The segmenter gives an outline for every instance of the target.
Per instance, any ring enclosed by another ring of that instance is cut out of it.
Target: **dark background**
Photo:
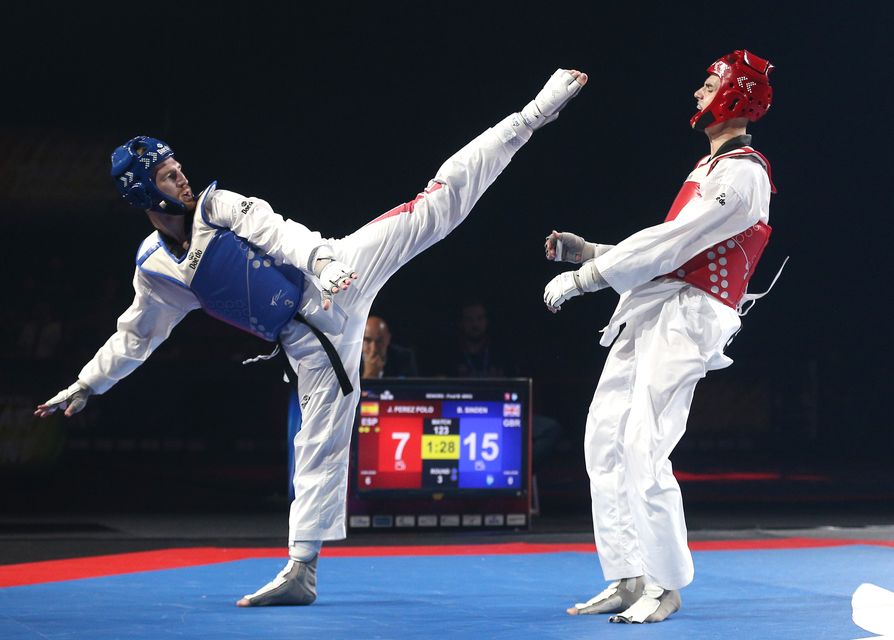
[[[50,8],[18,6],[4,16],[3,95],[0,106],[0,204],[5,229],[0,390],[0,468],[6,512],[91,508],[254,507],[281,502],[285,487],[285,388],[273,367],[241,367],[239,361],[268,347],[198,313],[187,318],[145,366],[71,420],[33,421],[33,406],[67,385],[110,333],[130,298],[134,251],[151,227],[119,201],[107,173],[110,150],[137,133],[169,141],[196,191],[216,178],[222,187],[268,200],[277,211],[332,236],[341,236],[421,191],[443,160],[483,129],[526,104],[558,66],[586,70],[590,83],[556,123],[535,135],[456,232],[401,271],[382,292],[374,310],[388,319],[396,342],[416,348],[423,373],[439,373],[463,300],[479,297],[488,305],[493,334],[514,356],[520,374],[533,377],[536,413],[557,419],[562,433],[537,464],[544,511],[587,509],[581,445],[585,412],[607,351],[596,343],[618,297],[609,291],[572,301],[555,317],[542,308],[542,287],[560,269],[542,259],[542,238],[552,228],[575,231],[594,241],[612,243],[661,220],[684,178],[708,144],[687,126],[707,64],[735,48],[746,48],[773,61],[775,102],[767,117],[750,127],[754,145],[770,159],[778,192],[770,208],[774,234],[751,288],[764,290],[786,255],[792,259],[772,293],[758,304],[729,351],[737,365],[713,374],[699,387],[688,432],[673,457],[678,471],[740,473],[747,482],[691,482],[689,500],[891,500],[893,431],[889,420],[891,333],[888,326],[890,216],[891,4],[879,2],[726,6],[721,3],[413,3],[243,4],[237,11],[172,3]]]

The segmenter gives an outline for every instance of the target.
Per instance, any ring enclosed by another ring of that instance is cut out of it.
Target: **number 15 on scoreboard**
[[[499,436],[499,432],[484,432],[482,433],[472,432],[465,437],[462,442],[467,449],[468,459],[473,462],[480,458],[487,462],[492,462],[498,459],[500,454]],[[480,449],[479,446],[479,435],[480,437]]]

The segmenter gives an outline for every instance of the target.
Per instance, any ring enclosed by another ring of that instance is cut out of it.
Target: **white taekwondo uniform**
[[[735,300],[724,300],[679,278],[683,264],[701,253],[712,257],[712,269],[726,265],[726,259],[711,252],[739,251],[732,240],[768,221],[771,184],[768,165],[762,155],[740,144],[740,148],[702,159],[690,174],[666,221],[634,234],[595,258],[597,269],[612,288],[622,296],[600,342],[604,347],[613,343],[589,409],[585,435],[585,457],[590,481],[595,538],[605,579],[610,581],[642,575],[650,582],[674,591],[692,582],[693,569],[679,485],[673,475],[669,456],[684,433],[695,386],[709,371],[729,366],[733,362],[722,351],[740,327]],[[759,256],[759,251],[748,273],[732,274],[748,279]]]
[[[444,162],[426,189],[414,199],[382,215],[344,238],[325,240],[302,225],[278,216],[265,201],[209,187],[200,197],[193,223],[192,244],[219,229],[229,230],[257,249],[259,268],[292,264],[306,275],[302,300],[296,308],[332,340],[355,389],[345,397],[327,355],[305,325],[290,320],[274,337],[254,320],[246,330],[271,340],[279,340],[297,374],[297,389],[302,411],[302,427],[294,440],[294,497],[289,516],[289,541],[344,539],[350,439],[359,391],[359,374],[364,326],[373,300],[386,281],[409,260],[444,237],[460,224],[489,185],[493,182],[532,133],[516,113],[481,134]],[[189,286],[189,264],[195,257],[195,245],[180,259],[170,254],[156,231],[141,246],[133,282],[136,294],[133,303],[118,320],[118,329],[78,375],[96,393],[103,393],[142,363],[188,312],[203,306]],[[316,248],[327,243],[334,249],[334,259],[353,267],[361,277],[333,299],[343,314],[321,311],[318,282],[311,274],[309,262]]]

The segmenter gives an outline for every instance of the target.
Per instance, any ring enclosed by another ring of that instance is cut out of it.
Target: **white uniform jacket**
[[[674,219],[642,230],[630,236],[595,259],[596,267],[608,284],[622,296],[609,323],[603,330],[600,345],[610,346],[623,325],[641,314],[658,307],[682,288],[692,286],[680,280],[660,277],[673,271],[707,248],[749,228],[759,222],[768,223],[771,183],[765,166],[757,154],[739,154],[702,158],[685,181],[699,183],[699,188]],[[731,334],[740,326],[737,312],[705,293],[715,311],[718,319]],[[730,364],[731,360],[718,352],[708,368],[721,368]]]
[[[198,300],[190,290],[164,278],[147,275],[137,267],[133,281],[135,296],[131,305],[118,319],[117,330],[82,369],[77,377],[99,395],[103,393],[138,367],[169,335],[175,325],[190,311],[200,308]],[[309,261],[315,249],[324,243],[319,234],[298,223],[276,214],[266,201],[223,190],[209,188],[199,196],[193,225],[204,224],[201,218],[203,207],[205,220],[212,225],[226,228],[269,255],[295,267],[311,277]],[[141,249],[162,239],[156,230],[141,243]],[[172,261],[178,261],[162,242],[162,249]]]

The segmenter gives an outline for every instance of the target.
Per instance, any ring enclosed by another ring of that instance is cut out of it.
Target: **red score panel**
[[[423,422],[422,418],[386,418],[380,418],[379,426],[378,467],[381,472],[421,472],[421,441]]]
[[[360,449],[358,460],[358,480],[361,490],[376,489],[416,489],[421,487],[422,467],[421,457],[423,424],[425,419],[440,416],[441,401],[409,401],[367,400],[360,403],[361,422],[358,433]]]
[[[376,474],[370,477],[371,481],[366,488],[419,488],[421,484],[422,461],[421,456],[421,442],[423,427],[423,416],[417,417],[380,417],[375,434],[377,441],[377,448]]]

